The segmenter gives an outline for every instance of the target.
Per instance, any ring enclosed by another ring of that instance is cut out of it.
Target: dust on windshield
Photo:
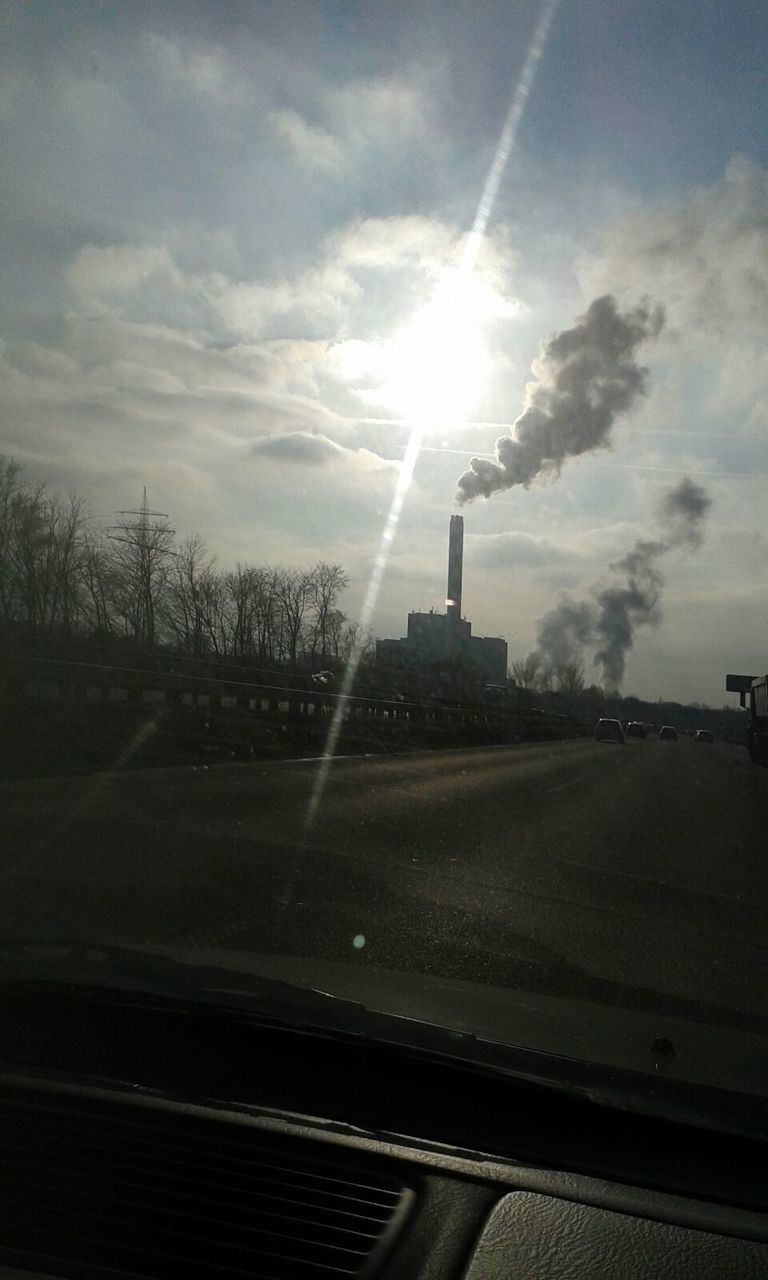
[[[554,1021],[568,1001],[607,1027],[611,1011],[763,1034],[767,1026],[764,822],[768,795],[764,495],[767,445],[768,205],[764,15],[750,6],[523,3],[382,5],[373,3],[50,5],[35,1],[3,5],[0,95],[4,184],[0,297],[0,787],[4,816],[0,938],[79,939],[262,964],[332,986],[332,975],[399,972],[469,1028],[479,987],[540,1000]]]

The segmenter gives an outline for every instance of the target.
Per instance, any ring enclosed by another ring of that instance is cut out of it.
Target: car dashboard
[[[263,1277],[273,1280],[342,1276],[451,1280],[629,1277],[755,1277],[768,1275],[768,1207],[763,1144],[717,1132],[634,1115],[420,1053],[294,1029],[134,1000],[108,1001],[100,993],[74,998],[51,993],[6,1002],[0,1035],[4,1075],[0,1095],[0,1273],[72,1277]]]

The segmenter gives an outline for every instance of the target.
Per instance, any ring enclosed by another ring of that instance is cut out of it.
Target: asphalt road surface
[[[705,1008],[714,1022],[768,1029],[768,771],[751,765],[743,748],[651,739],[620,746],[589,741],[397,756],[338,759],[331,764],[315,820],[305,822],[320,766],[316,761],[191,768],[0,784],[3,837],[0,859],[0,936],[75,937],[129,944],[184,945],[319,957],[688,1015]]]

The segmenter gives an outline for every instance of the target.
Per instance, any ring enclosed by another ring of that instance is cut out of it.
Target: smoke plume
[[[496,440],[496,462],[472,457],[467,471],[459,478],[457,499],[460,503],[518,485],[526,487],[541,474],[558,474],[567,458],[609,446],[611,429],[618,414],[629,409],[646,388],[647,370],[636,363],[635,354],[640,343],[660,333],[664,320],[663,308],[643,304],[620,315],[615,298],[610,293],[594,300],[575,326],[553,337],[531,368],[538,379],[526,385],[523,410],[512,426],[511,433]]]
[[[603,684],[612,691],[620,689],[625,672],[627,654],[632,649],[637,628],[657,624],[661,617],[659,606],[665,582],[656,562],[668,549],[667,543],[652,541],[638,541],[626,557],[610,566],[611,572],[623,575],[624,580],[594,591],[597,607],[595,630],[599,646],[595,654],[595,663],[601,670]]]
[[[560,670],[578,658],[586,647],[590,647],[594,639],[596,616],[594,606],[591,601],[577,601],[564,593],[552,609],[539,620],[537,628],[537,665],[543,665],[548,670]]]
[[[685,477],[679,484],[665,491],[658,504],[657,515],[666,541],[673,546],[687,545],[692,548],[700,546],[703,539],[703,522],[712,504],[712,500],[702,487]]]
[[[703,525],[712,500],[703,488],[686,477],[681,482],[663,493],[657,507],[657,537],[638,540],[626,557],[608,566],[615,579],[606,584],[598,583],[589,589],[586,599],[578,601],[564,593],[553,608],[540,619],[537,628],[537,648],[531,657],[547,671],[562,670],[568,663],[579,662],[585,651],[595,647],[594,662],[600,669],[603,684],[611,690],[619,690],[624,678],[627,656],[633,647],[638,627],[656,625],[661,619],[660,605],[665,583],[657,561],[676,547],[698,548],[703,540]]]

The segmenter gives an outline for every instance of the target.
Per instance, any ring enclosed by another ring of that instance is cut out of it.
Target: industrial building
[[[462,617],[463,556],[463,516],[453,514],[450,518],[446,613],[426,612],[409,612],[407,620],[407,634],[405,638],[377,640],[376,657],[378,663],[415,669],[422,668],[464,657],[488,683],[505,684],[507,676],[507,643],[503,638],[473,636],[470,622]]]

